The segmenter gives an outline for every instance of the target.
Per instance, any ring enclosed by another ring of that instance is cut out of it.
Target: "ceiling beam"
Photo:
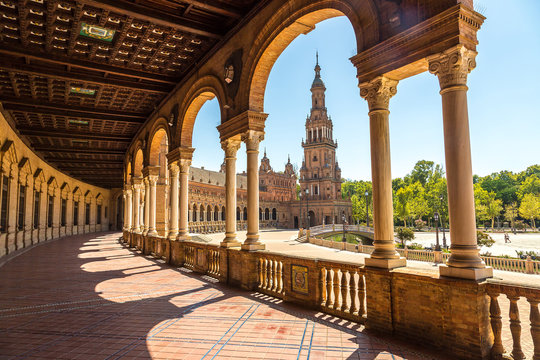
[[[237,10],[230,7],[225,8],[223,5],[215,5],[209,4],[207,0],[205,2],[194,0],[181,0],[181,2],[189,4],[189,6],[194,6],[198,8],[206,10],[206,11],[229,17],[238,18],[243,15]]]
[[[36,151],[42,152],[63,153],[69,153],[92,154],[97,154],[124,155],[126,151],[120,150],[107,149],[85,148],[61,147],[57,146],[53,146],[49,147],[45,146],[38,146],[33,148]],[[62,159],[63,161],[69,161],[69,159]],[[60,161],[61,159],[57,159]]]
[[[108,116],[114,115],[115,116],[131,118],[136,118],[142,120],[146,120],[147,114],[143,113],[115,110],[104,109],[59,103],[48,102],[44,102],[33,99],[10,97],[0,97],[0,102],[4,104],[12,104],[52,109],[64,111],[75,111],[82,112],[86,114],[94,114]]]
[[[131,2],[125,2],[118,0],[80,0],[78,2],[91,6],[125,15],[142,20],[147,21],[153,24],[172,28],[180,31],[203,36],[215,39],[221,39],[222,35],[211,29],[188,19],[166,13],[138,4]]]
[[[27,128],[18,128],[19,133],[22,135],[29,136],[48,137],[52,138],[71,139],[78,139],[87,140],[117,142],[126,143],[130,143],[132,139],[131,137],[117,136],[109,134],[105,134],[80,132],[69,130],[61,130],[53,128],[42,128],[38,129],[29,127]]]
[[[164,94],[169,93],[171,89],[171,86],[142,83],[134,81],[117,79],[88,74],[84,74],[69,72],[47,68],[41,66],[29,64],[17,64],[11,61],[0,61],[0,69],[17,73],[23,73],[29,75],[44,77],[51,77],[55,79],[59,79],[70,82],[79,82],[97,85],[101,85],[118,88],[128,88],[146,92]]]
[[[3,44],[0,48],[0,54],[22,57],[30,59],[62,65],[70,67],[75,67],[93,71],[102,72],[119,76],[124,76],[130,78],[139,79],[172,85],[176,85],[178,81],[175,77],[141,71],[128,69],[111,65],[88,61],[83,59],[74,59],[63,56],[48,54],[46,55],[28,50],[21,47],[11,47]]]
[[[3,103],[3,108],[8,111],[15,111],[59,116],[71,118],[80,118],[90,120],[90,119],[97,120],[112,121],[126,123],[130,123],[141,124],[145,122],[146,118],[142,117],[127,117],[115,115],[110,115],[105,112],[101,114],[93,113],[87,113],[83,111],[73,110],[67,107],[63,108],[55,107],[57,108],[38,106]]]
[[[112,160],[90,159],[77,159],[61,158],[49,156],[45,156],[45,160],[49,162],[54,162],[61,161],[62,163],[79,164],[117,164],[123,166],[124,162],[123,160]],[[59,166],[61,164],[59,164],[55,166]]]

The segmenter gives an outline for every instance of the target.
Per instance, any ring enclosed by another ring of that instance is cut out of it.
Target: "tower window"
[[[316,154],[313,158],[313,161],[317,161],[317,157]]]

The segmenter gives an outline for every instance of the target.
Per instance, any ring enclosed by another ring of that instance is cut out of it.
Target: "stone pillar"
[[[126,210],[125,225],[125,230],[127,231],[131,231],[132,225],[132,212],[133,208],[132,201],[132,190],[128,188],[127,188],[123,191],[125,192],[126,200],[126,207],[125,205]],[[85,211],[84,206],[85,208],[85,204],[83,201],[81,205],[81,203],[79,203],[79,226],[81,225],[81,217],[80,215]],[[82,209],[81,207],[82,204]]]
[[[157,183],[159,176],[153,175],[149,175],[148,179],[150,187],[149,217],[148,236],[157,236],[158,234],[156,230],[156,189]]]
[[[241,140],[232,139],[228,139],[221,142],[222,147],[225,152],[226,172],[226,181],[225,185],[226,189],[225,224],[225,238],[221,244],[222,247],[235,247],[242,246],[236,237],[236,202],[237,198],[236,189],[236,154],[241,144]]]
[[[145,193],[144,208],[143,232],[143,235],[147,235],[149,229],[150,203],[150,184],[148,178],[144,178],[143,182],[144,182]]]
[[[459,45],[440,54],[428,58],[430,72],[438,76],[441,89],[445,150],[451,244],[451,255],[447,262],[447,266],[440,266],[440,275],[477,280],[493,276],[492,267],[486,267],[479,255],[479,250],[477,244],[473,185],[469,128],[467,100],[467,74],[476,67],[475,58],[477,53]]]
[[[398,81],[383,77],[379,77],[368,82],[360,84],[360,96],[367,100],[369,108],[370,128],[371,158],[373,194],[374,240],[373,244],[375,248],[370,257],[365,259],[366,266],[390,269],[398,267],[406,266],[406,260],[400,257],[395,248],[393,221],[392,185],[389,129],[389,99],[396,94]]]
[[[184,240],[189,239],[188,219],[189,203],[188,193],[189,189],[189,170],[191,163],[191,159],[180,159],[179,163],[180,177],[180,217],[178,236],[177,235],[178,240]]]
[[[170,225],[168,237],[171,240],[176,240],[178,233],[178,227],[179,193],[179,168],[177,163],[169,163],[170,184],[171,188],[170,192],[171,194],[171,202],[170,204],[171,208],[170,219]]]
[[[141,184],[141,180],[139,179],[133,179],[134,182],[133,187],[133,221],[131,231],[136,233],[140,233],[140,200]]]
[[[242,137],[242,141],[246,142],[247,160],[247,175],[248,179],[247,194],[247,207],[248,213],[247,236],[245,241],[242,245],[242,250],[264,250],[266,246],[259,241],[259,174],[258,163],[259,145],[265,136],[263,131],[248,130]]]

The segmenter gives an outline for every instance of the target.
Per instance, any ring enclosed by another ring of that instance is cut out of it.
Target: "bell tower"
[[[311,87],[312,99],[312,106],[310,111],[310,115],[306,118],[305,129],[306,127],[306,140],[301,142],[304,149],[304,158],[300,172],[300,177],[299,181],[303,195],[308,190],[308,199],[333,200],[341,199],[341,172],[336,157],[337,142],[333,140],[333,124],[331,119],[327,113],[327,109],[325,105],[325,94],[326,88],[320,74],[321,68],[318,63],[318,53],[316,57],[315,76]]]

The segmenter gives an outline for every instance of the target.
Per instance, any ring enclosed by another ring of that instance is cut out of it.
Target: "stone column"
[[[179,187],[179,168],[177,163],[169,163],[170,184],[171,188],[170,192],[171,194],[171,201],[170,205],[171,207],[170,220],[170,224],[168,238],[171,240],[176,240],[178,233],[178,224],[179,194],[178,195]]]
[[[226,189],[225,222],[225,238],[220,246],[225,247],[235,247],[242,246],[236,237],[236,202],[237,198],[236,189],[236,154],[241,144],[241,140],[232,139],[228,139],[221,142],[222,147],[225,153],[226,171],[226,181],[225,185]]]
[[[189,170],[191,163],[190,159],[179,159],[180,181],[180,219],[177,240],[184,240],[189,239],[188,219],[189,203],[188,193],[189,189]]]
[[[259,145],[265,136],[263,131],[248,130],[242,137],[242,141],[246,142],[247,160],[247,174],[248,180],[247,193],[247,207],[248,213],[247,236],[245,241],[242,245],[242,250],[264,250],[266,246],[259,241],[259,176],[258,163]]]
[[[124,192],[125,192],[126,200],[126,209],[125,226],[125,230],[127,231],[131,231],[132,225],[132,212],[133,208],[132,201],[132,190],[130,189],[125,189]],[[80,216],[85,210],[84,208],[86,203],[82,202],[82,210],[81,207],[81,203],[79,203],[79,225],[81,225],[81,221]]]
[[[157,183],[159,176],[153,175],[149,175],[148,179],[150,187],[149,218],[148,236],[157,236],[158,234],[156,230],[156,189]]]
[[[360,96],[367,100],[369,108],[370,128],[371,158],[373,195],[374,239],[374,251],[369,258],[364,259],[367,266],[390,269],[398,267],[406,266],[406,260],[400,257],[395,248],[393,221],[392,185],[389,129],[389,99],[396,94],[398,81],[383,77],[379,77],[368,82],[360,84]]]
[[[478,280],[493,276],[492,268],[486,266],[480,257],[476,237],[476,226],[469,130],[467,99],[467,74],[476,67],[475,59],[477,52],[466,49],[463,45],[459,45],[440,54],[428,58],[430,72],[438,76],[441,89],[445,151],[451,245],[451,255],[447,262],[447,266],[440,266],[440,272],[441,276],[447,276]]]
[[[140,206],[140,194],[141,188],[140,179],[134,179],[135,183],[133,185],[133,221],[131,230],[136,233],[140,233],[140,212],[139,214]]]
[[[147,177],[143,179],[145,191],[144,210],[144,219],[143,224],[144,222],[143,231],[143,235],[147,235],[149,228],[150,205],[150,183]]]

